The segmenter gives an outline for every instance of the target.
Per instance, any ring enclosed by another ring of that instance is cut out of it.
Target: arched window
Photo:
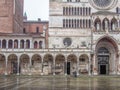
[[[91,28],[91,20],[89,18],[89,28]]]
[[[85,28],[85,20],[83,18],[83,28]]]
[[[119,12],[119,8],[117,6],[116,11],[117,15]]]
[[[18,48],[18,40],[14,40],[14,48]]]
[[[80,7],[80,14],[82,17],[82,7]]]
[[[25,35],[26,31],[26,28],[23,28],[23,32]]]
[[[43,42],[41,40],[39,43],[39,48],[42,49],[42,46]]]
[[[106,17],[103,21],[102,26],[103,24],[103,29],[104,31],[109,29],[109,21]]]
[[[8,42],[8,48],[12,48],[13,46],[13,42],[14,41],[10,40]]]
[[[77,28],[77,23],[76,19],[74,20],[75,28]]]
[[[89,15],[91,15],[91,8],[89,6]]]
[[[83,16],[85,16],[85,7],[83,7]]]
[[[0,49],[1,47],[1,39],[0,41]]]
[[[100,31],[101,29],[101,22],[99,18],[97,18],[94,23],[95,27],[96,32],[97,31]]]
[[[65,15],[65,7],[63,7],[63,15]]]
[[[36,40],[34,43],[34,48],[37,49],[38,47],[38,42]]]
[[[74,20],[72,18],[72,28],[74,28]]]
[[[66,15],[68,15],[68,11],[69,11],[67,6],[66,9]]]
[[[65,28],[65,19],[63,19],[63,28]]]
[[[30,48],[30,40],[26,40],[26,47],[27,49]]]
[[[73,15],[77,15],[77,8],[76,7],[74,8],[75,12],[74,10],[75,14]]]
[[[81,19],[79,20],[80,28],[82,28],[82,20]]]
[[[117,21],[114,17],[111,21],[111,30],[113,31],[117,29],[118,23],[117,25]]]
[[[79,7],[77,7],[77,15],[79,15]]]
[[[80,28],[79,19],[77,19],[77,28]]]
[[[86,28],[88,28],[88,20],[86,18]]]
[[[24,46],[24,40],[21,40],[20,43],[20,48],[22,48],[23,50]]]
[[[67,29],[69,24],[68,23],[68,19],[66,19],[66,27]]]
[[[74,8],[72,6],[72,15],[74,15]]]
[[[2,48],[6,48],[6,40],[2,40]]]
[[[36,33],[39,33],[39,27],[36,27]]]
[[[71,28],[71,20],[69,18],[69,28]]]

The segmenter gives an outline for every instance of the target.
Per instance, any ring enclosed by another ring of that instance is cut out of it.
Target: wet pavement
[[[68,77],[62,76],[36,76],[38,77],[23,76],[17,77],[19,76],[1,76],[0,79],[0,90],[120,90],[120,78],[118,75],[117,77],[113,76],[98,76],[92,77],[82,76],[75,78],[76,77],[66,76]]]

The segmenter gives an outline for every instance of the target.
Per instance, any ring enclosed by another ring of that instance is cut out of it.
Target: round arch
[[[95,51],[97,47],[102,40],[104,40],[108,41],[112,43],[116,51],[118,52],[119,48],[118,49],[118,44],[116,39],[112,37],[108,36],[106,36],[106,35],[101,37],[96,41],[95,46],[96,44],[95,49]]]
[[[17,74],[18,63],[17,60],[18,60],[17,55],[13,54],[10,54],[8,57],[8,70],[7,68],[8,72],[7,70],[8,74]]]
[[[77,63],[77,56],[73,54],[69,54],[71,55],[68,55],[67,59],[68,63],[69,61],[72,62]]]
[[[61,54],[60,54],[56,55],[56,56],[55,60],[57,64],[65,62],[65,56]]]
[[[110,28],[109,27],[110,22],[108,18],[104,18],[102,23],[103,29],[104,31]]]
[[[95,60],[96,58],[94,65],[95,63],[94,67],[95,66],[93,70],[98,74],[114,74],[112,73],[117,72],[117,68],[116,65],[117,67],[118,55],[118,51],[119,51],[118,47],[117,42],[114,38],[108,36],[104,37],[106,36],[102,37],[97,41],[95,48]],[[98,63],[100,62],[102,61],[102,63]],[[105,52],[109,51],[108,52],[108,53]],[[105,63],[106,62],[108,63]]]
[[[26,54],[22,54],[20,57],[20,73],[23,74],[28,75],[30,72],[31,67],[30,64],[30,59],[28,55]]]
[[[74,73],[72,72],[77,72],[77,56],[73,54],[69,54],[71,55],[68,55],[67,60],[67,74],[69,75]]]
[[[118,23],[116,18],[112,18],[111,23],[111,30],[114,31],[117,29]]]
[[[79,58],[79,63],[80,67],[79,72],[82,74],[88,74],[89,68],[89,56],[86,54],[82,54]]]
[[[54,66],[53,68],[54,64],[53,66],[53,56],[50,54],[46,54],[45,56],[44,54],[43,63],[43,71],[44,75],[45,75],[53,74],[54,71],[53,70]]]
[[[6,59],[5,55],[1,54],[0,55],[0,75],[3,75],[5,72],[5,66],[6,68],[5,63],[5,59]]]
[[[40,74],[41,76],[42,70],[42,59],[40,55],[38,54],[34,54],[32,57],[32,62],[31,73],[35,75],[39,75]]]
[[[58,74],[64,74],[65,69],[64,71],[64,69],[65,65],[64,67],[65,61],[65,56],[61,54],[57,54],[59,55],[56,55],[55,62],[55,73]]]
[[[101,29],[101,22],[100,18],[96,18],[94,22],[95,29],[96,31],[100,31]]]

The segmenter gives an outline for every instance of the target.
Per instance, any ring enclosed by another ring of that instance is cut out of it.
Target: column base
[[[55,75],[55,73],[52,74]]]
[[[67,73],[65,73],[65,76],[67,76]]]
[[[77,77],[78,76],[81,74],[77,73]]]
[[[98,75],[98,73],[97,72],[93,72],[93,75]]]
[[[41,75],[43,76],[44,74],[42,71]]]
[[[6,73],[5,71],[4,75],[8,75],[7,71]]]
[[[17,73],[18,77],[20,74],[21,73]]]
[[[31,73],[27,74],[31,76],[32,74]]]

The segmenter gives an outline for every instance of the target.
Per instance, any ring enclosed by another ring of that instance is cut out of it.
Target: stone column
[[[81,75],[79,73],[79,54],[77,57],[77,76]]]
[[[118,62],[118,75],[120,75],[120,55],[119,53]]]
[[[5,60],[5,75],[8,75],[8,55],[6,55]]]
[[[29,75],[32,75],[31,71],[32,61],[32,56],[30,54],[29,59],[29,71],[30,69]]]
[[[119,75],[119,54],[117,55],[116,64],[116,75]]]
[[[43,59],[45,57],[41,56],[41,60],[42,66],[41,75],[44,75],[43,68],[43,62],[44,64]]]
[[[98,72],[97,71],[96,62],[95,57],[95,53],[93,56],[93,75],[97,75]]]
[[[120,21],[119,16],[118,14],[118,21],[117,19],[118,25],[118,29],[119,29],[120,25],[119,24],[119,19]],[[119,30],[118,30],[118,31],[119,31]]]
[[[54,68],[53,75],[55,75],[55,56],[54,54],[53,62],[54,66],[53,64]]]
[[[33,48],[33,43],[31,39],[30,42],[30,48]]]
[[[6,40],[6,47],[8,50],[8,40]]]
[[[24,49],[26,49],[26,40],[24,40]]]
[[[14,40],[11,41],[13,42],[12,49],[14,49]]]
[[[65,64],[66,66],[63,66],[66,67],[66,68],[64,68],[65,70],[64,69],[65,73],[65,77],[67,75],[67,55],[65,57]]]
[[[91,76],[91,56],[89,54],[89,58],[88,65],[89,63],[88,68],[88,75]]]
[[[20,49],[20,40],[18,40],[18,49]]]
[[[20,56],[18,54],[17,58],[18,56],[17,61],[17,75],[20,75]]]

